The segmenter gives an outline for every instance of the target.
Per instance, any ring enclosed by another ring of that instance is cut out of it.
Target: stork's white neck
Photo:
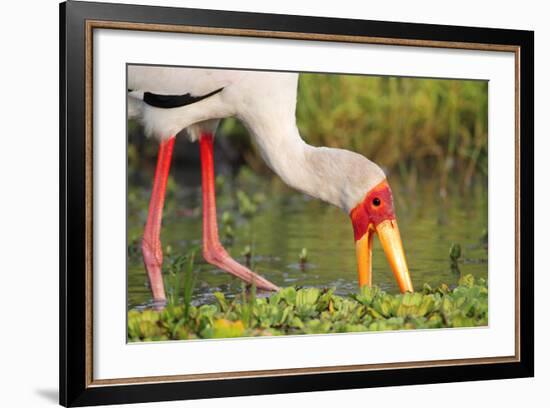
[[[385,177],[383,172],[373,163],[359,154],[347,150],[323,147],[316,147],[309,145],[302,139],[296,126],[293,112],[288,120],[275,120],[286,115],[259,115],[256,111],[254,115],[249,116],[245,114],[239,117],[248,129],[263,158],[271,169],[281,177],[283,181],[291,187],[336,206],[349,213],[363,198],[365,194]]]

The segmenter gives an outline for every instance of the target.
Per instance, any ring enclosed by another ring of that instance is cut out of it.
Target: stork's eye
[[[372,202],[375,207],[378,207],[381,203],[380,199],[376,197],[376,198],[373,199],[373,202]]]

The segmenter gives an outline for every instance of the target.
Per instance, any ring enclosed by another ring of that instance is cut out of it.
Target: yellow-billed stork
[[[413,291],[395,215],[391,190],[384,174],[380,167],[360,154],[341,149],[311,146],[302,139],[296,124],[295,112],[297,97],[298,74],[292,73],[184,68],[130,65],[128,69],[128,115],[139,120],[143,124],[146,135],[158,139],[160,144],[153,188],[142,243],[143,256],[155,304],[162,304],[166,300],[161,272],[162,264],[162,252],[160,233],[165,190],[176,135],[185,128],[191,140],[199,142],[202,174],[203,220],[203,255],[206,261],[261,289],[278,290],[277,286],[235,261],[221,245],[218,235],[215,194],[213,145],[215,131],[220,119],[233,116],[239,119],[246,127],[267,165],[291,187],[343,209],[351,218],[355,240],[360,286],[372,284],[372,237],[377,233],[401,291]]]

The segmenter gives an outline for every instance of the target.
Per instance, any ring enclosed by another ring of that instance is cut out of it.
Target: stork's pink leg
[[[201,158],[202,180],[203,212],[203,255],[206,261],[226,271],[248,283],[253,284],[260,289],[277,291],[278,287],[259,275],[253,272],[233,259],[222,246],[219,240],[216,213],[215,186],[213,144],[213,135],[208,133],[203,133],[200,137],[200,152]]]
[[[154,179],[153,189],[150,200],[147,220],[142,241],[142,249],[143,257],[149,280],[154,302],[158,306],[162,307],[166,301],[162,273],[162,268],[163,256],[160,235],[161,226],[166,187],[171,161],[175,138],[174,136],[169,139],[161,142],[159,150]]]

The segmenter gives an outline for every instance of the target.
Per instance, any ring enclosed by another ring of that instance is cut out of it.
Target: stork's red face
[[[401,292],[413,291],[413,288],[404,253],[394,210],[391,190],[386,180],[384,180],[368,192],[364,200],[353,209],[350,214],[354,230],[358,265],[359,287],[366,285],[371,286],[372,282],[372,238],[376,232],[379,236],[382,246],[400,288]]]

